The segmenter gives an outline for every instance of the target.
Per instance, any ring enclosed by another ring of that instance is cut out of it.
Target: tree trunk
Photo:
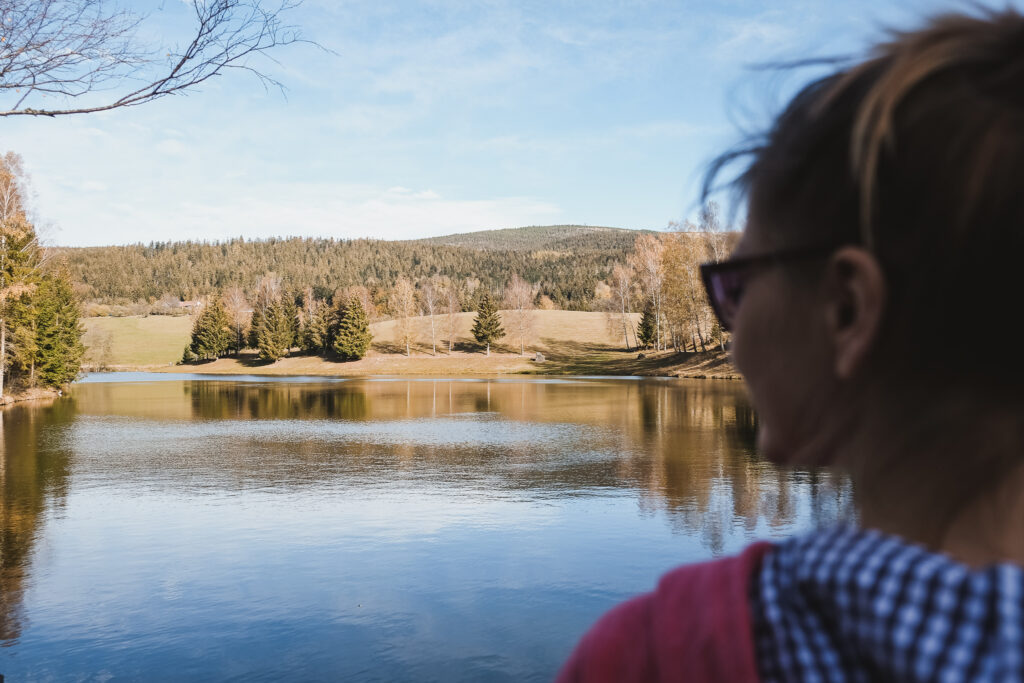
[[[660,352],[662,343],[661,338],[661,327],[660,306],[656,305],[656,321],[656,329],[655,350]]]
[[[435,327],[434,318],[432,314],[430,318],[431,324],[432,348],[432,353],[435,357],[437,355],[436,348],[436,342]]]
[[[3,397],[4,393],[4,387],[6,352],[6,325],[4,320],[0,318],[0,397]]]
[[[489,341],[486,345],[486,356],[490,357],[489,356]]]

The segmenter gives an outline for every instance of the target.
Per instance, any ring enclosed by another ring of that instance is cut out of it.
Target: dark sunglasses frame
[[[700,266],[700,272],[708,300],[723,330],[731,330],[732,316],[726,315],[721,286],[716,288],[716,281],[724,274],[739,273],[761,267],[776,265],[796,260],[827,255],[841,246],[832,244],[784,250],[767,254],[751,256],[706,263]],[[733,308],[737,307],[742,294],[742,290],[733,303]]]

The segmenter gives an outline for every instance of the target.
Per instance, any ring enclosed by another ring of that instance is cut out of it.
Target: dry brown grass
[[[355,376],[368,375],[483,375],[529,373],[546,374],[638,375],[725,378],[738,376],[724,353],[716,352],[701,354],[645,353],[646,358],[638,359],[636,350],[625,351],[622,336],[609,332],[607,318],[603,313],[560,311],[534,311],[534,332],[528,341],[526,356],[519,356],[518,342],[508,337],[493,346],[489,357],[472,340],[470,330],[475,313],[461,313],[452,355],[447,355],[447,341],[442,333],[442,316],[436,318],[438,355],[431,354],[429,319],[421,318],[414,321],[419,335],[409,357],[395,339],[395,323],[387,320],[370,325],[375,340],[366,358],[353,362],[335,362],[312,356],[294,356],[269,364],[258,360],[254,354],[185,366],[176,365],[191,331],[191,319],[159,316],[128,318],[94,318],[86,320],[86,345],[93,344],[87,355],[87,363],[96,365],[100,360],[95,344],[109,334],[111,351],[106,363],[110,369],[141,369],[225,374],[310,375]],[[546,361],[538,364],[532,360],[537,350],[545,355]]]

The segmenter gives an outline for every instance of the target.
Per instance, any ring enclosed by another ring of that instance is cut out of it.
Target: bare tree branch
[[[0,103],[5,97],[12,104],[0,106],[0,116],[53,116],[97,112],[141,104],[194,87],[232,68],[255,74],[264,86],[283,90],[283,85],[251,64],[251,60],[283,45],[314,42],[303,39],[297,27],[284,23],[280,16],[297,7],[301,0],[276,0],[268,9],[266,0],[190,0],[195,16],[194,35],[185,47],[167,51],[164,63],[137,42],[134,34],[143,19],[129,12],[110,7],[110,0],[0,0]],[[107,90],[114,92],[106,101],[79,107],[32,107],[37,99],[51,97],[68,100]]]

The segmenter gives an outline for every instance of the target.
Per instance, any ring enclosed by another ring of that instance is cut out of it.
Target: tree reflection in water
[[[283,491],[358,489],[397,491],[415,487],[448,496],[525,500],[625,496],[637,500],[641,515],[665,515],[673,530],[696,538],[713,555],[729,549],[731,541],[788,532],[799,518],[820,525],[850,515],[852,491],[846,480],[824,471],[785,471],[763,461],[753,452],[757,420],[741,383],[711,381],[506,379],[492,380],[426,380],[303,382],[174,381],[84,384],[51,405],[16,406],[0,412],[0,636],[8,644],[19,636],[26,579],[47,512],[60,508],[70,487],[100,481],[152,491]]]
[[[74,413],[73,400],[67,399],[42,406],[39,402],[0,409],[0,641],[6,644],[16,640],[21,633],[23,616],[21,606],[33,550],[37,543],[45,515],[61,507],[66,497],[69,477],[69,455],[65,450],[48,448],[39,442],[44,438],[43,425],[50,429],[60,429],[69,423]]]

